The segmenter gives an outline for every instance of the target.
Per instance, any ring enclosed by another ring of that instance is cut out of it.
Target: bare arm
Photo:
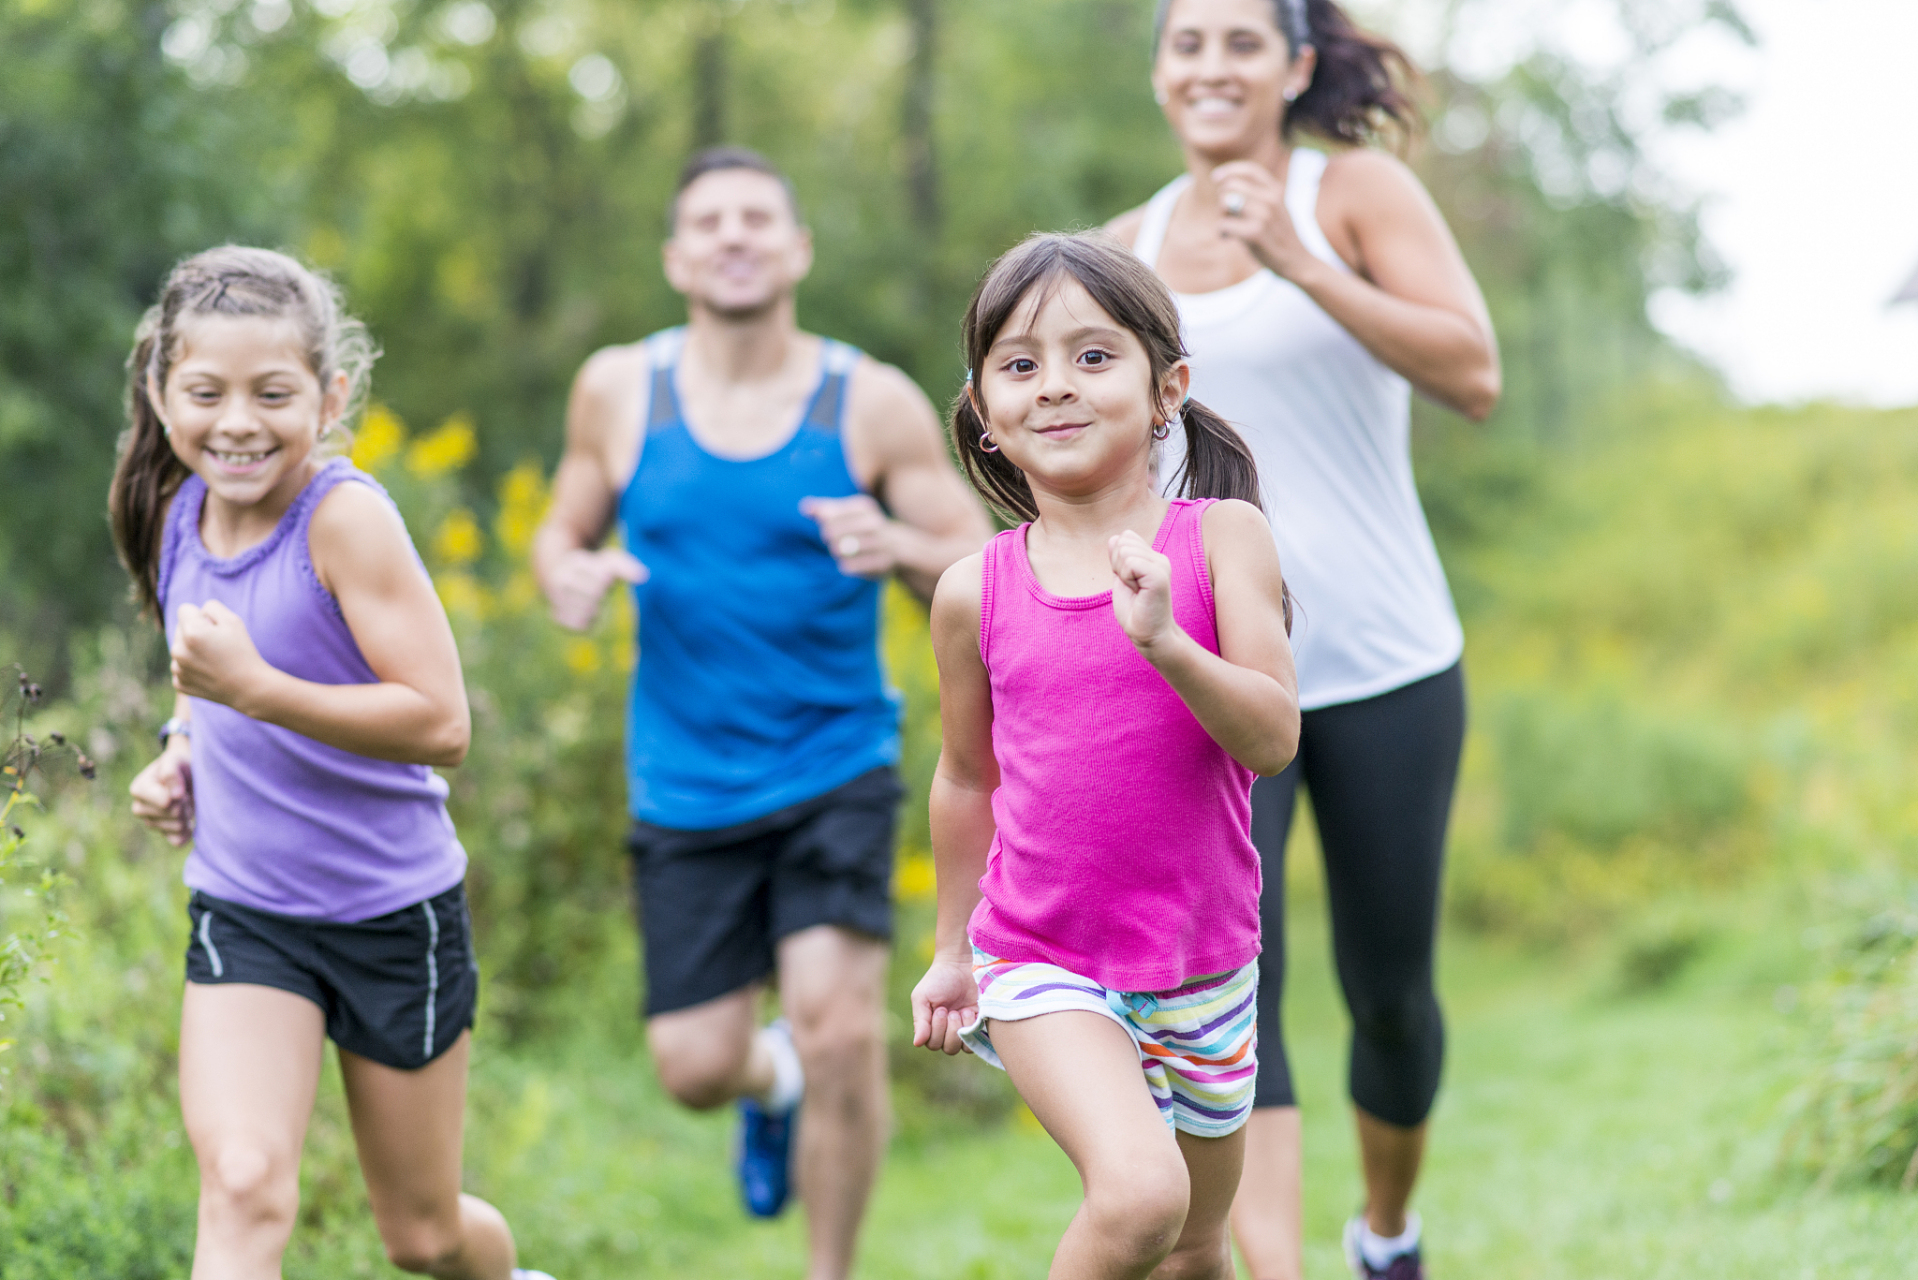
[[[338,602],[347,625],[378,682],[353,685],[324,684],[300,679],[271,666],[258,652],[239,617],[221,604],[181,605],[172,653],[174,684],[180,692],[225,704],[247,715],[356,754],[397,762],[452,766],[463,760],[470,740],[470,719],[456,643],[432,584],[412,552],[404,525],[390,505],[364,486],[347,483],[325,496],[314,514],[308,535],[315,571]]]
[[[1297,285],[1383,363],[1409,380],[1420,392],[1476,421],[1486,417],[1498,401],[1501,379],[1496,341],[1482,295],[1439,211],[1415,176],[1394,157],[1364,149],[1331,160],[1319,198],[1335,240],[1348,239],[1355,272],[1347,272],[1309,252],[1284,206],[1284,184],[1258,162],[1240,161],[1220,166],[1213,174],[1224,201],[1236,195],[1245,201],[1241,214],[1220,217],[1221,234],[1239,237],[1265,266]]]
[[[992,531],[984,509],[950,460],[936,413],[924,394],[901,370],[866,360],[854,376],[848,410],[849,454],[863,485],[884,500],[891,519],[870,498],[809,499],[805,509],[820,523],[822,536],[846,573],[877,578],[893,572],[921,599],[930,599],[943,573],[958,560],[979,550]]]
[[[129,788],[133,814],[177,847],[185,844],[192,836],[194,818],[191,786],[190,737],[184,733],[169,736],[159,756],[136,776]],[[185,694],[176,694],[172,718],[181,721],[191,721],[191,702]]]
[[[990,799],[1000,780],[991,742],[992,708],[987,674],[978,649],[981,596],[981,558],[975,554],[954,565],[941,579],[932,604],[931,627],[939,666],[942,751],[931,787],[929,805],[938,894],[934,957],[927,973],[913,992],[914,1044],[949,1053],[959,1052],[958,1029],[977,1017],[977,989],[971,974],[971,947],[966,928],[981,895],[978,887],[995,829]]]
[[[616,581],[643,582],[646,572],[638,560],[620,549],[601,547],[612,524],[620,488],[626,478],[618,469],[627,466],[642,407],[637,402],[644,375],[644,354],[640,347],[617,347],[598,352],[580,370],[569,397],[565,449],[554,477],[550,506],[535,535],[531,554],[533,569],[558,623],[580,631],[591,627],[607,589]]]
[[[1180,627],[1171,615],[1170,562],[1131,530],[1112,539],[1115,614],[1135,646],[1172,686],[1212,738],[1239,762],[1262,776],[1279,773],[1296,754],[1300,720],[1292,655],[1284,633],[1281,571],[1270,529],[1262,514],[1249,504],[1229,500],[1208,508],[1203,518],[1208,561],[1213,583],[1220,654],[1209,652]]]

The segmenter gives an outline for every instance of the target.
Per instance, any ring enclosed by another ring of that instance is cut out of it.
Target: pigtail
[[[1199,402],[1188,399],[1182,409],[1185,438],[1184,457],[1166,492],[1181,498],[1237,499],[1264,510],[1254,457],[1238,431],[1213,410]]]
[[[1185,439],[1184,459],[1164,491],[1177,498],[1209,498],[1241,500],[1263,511],[1262,494],[1255,459],[1240,433],[1216,412],[1196,400],[1187,400],[1182,410]],[[1293,630],[1294,601],[1288,585],[1284,585],[1282,607],[1287,635]]]
[[[147,394],[147,381],[153,371],[160,324],[157,306],[141,323],[137,344],[128,360],[127,429],[120,437],[116,465],[109,492],[110,527],[120,558],[132,580],[135,597],[143,613],[159,616],[158,586],[162,533],[168,504],[189,471],[172,450],[163,425]]]
[[[1305,39],[1318,53],[1312,82],[1288,109],[1280,127],[1288,138],[1298,127],[1340,144],[1359,146],[1376,141],[1410,137],[1421,121],[1415,101],[1401,85],[1417,81],[1417,72],[1407,55],[1393,42],[1359,28],[1334,0],[1299,0],[1307,30]]]
[[[968,480],[990,505],[1013,523],[1037,519],[1038,510],[1026,476],[1000,453],[984,447],[989,428],[975,405],[973,388],[970,380],[954,401],[949,416],[949,426],[955,450]]]

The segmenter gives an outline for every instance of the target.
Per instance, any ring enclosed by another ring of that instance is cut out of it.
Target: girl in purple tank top
[[[1104,236],[1038,235],[1006,254],[982,280],[964,322],[972,373],[952,415],[954,439],[970,480],[1017,525],[943,575],[931,618],[941,680],[943,748],[930,799],[939,898],[935,959],[912,995],[915,1043],[951,1054],[967,1049],[1006,1069],[1022,1097],[1079,1168],[1087,1195],[1056,1253],[1052,1274],[1143,1278],[1169,1259],[1180,1276],[1231,1277],[1226,1218],[1239,1177],[1256,1067],[1259,859],[1248,835],[1252,778],[1282,771],[1295,750],[1300,720],[1289,643],[1289,601],[1250,455],[1231,426],[1185,395],[1189,377],[1175,304],[1156,275]],[[1155,442],[1183,427],[1187,459],[1171,502],[1154,479]]]
[[[297,1207],[299,1150],[313,1103],[325,1037],[335,1041],[375,1218],[391,1258],[402,1269],[477,1280],[521,1278],[506,1221],[487,1203],[459,1193],[463,1105],[477,980],[462,884],[466,860],[444,808],[446,785],[431,769],[463,759],[471,730],[458,656],[448,623],[396,509],[372,479],[318,449],[361,398],[374,353],[361,325],[341,314],[333,287],[287,256],[262,250],[226,246],[176,266],[142,325],[129,368],[131,417],[109,497],[114,533],[140,600],[166,627],[177,699],[160,754],[132,783],[133,811],[188,854],[190,940],[179,1055],[183,1114],[202,1174],[195,1275],[277,1275]]]

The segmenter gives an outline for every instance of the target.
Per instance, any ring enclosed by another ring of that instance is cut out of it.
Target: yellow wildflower
[[[382,404],[374,403],[368,407],[356,432],[350,455],[354,464],[363,471],[377,474],[406,444],[406,430],[400,419]]]
[[[548,492],[542,469],[536,460],[528,459],[517,465],[502,478],[499,487],[500,507],[494,528],[500,545],[517,558],[528,553],[536,530],[546,511],[548,503]]]
[[[434,579],[434,584],[444,607],[450,616],[472,620],[482,619],[487,614],[489,601],[485,587],[471,574],[457,571],[442,574]]]
[[[589,675],[599,670],[601,663],[601,656],[599,648],[592,640],[584,637],[577,637],[568,642],[565,652],[565,661],[568,668],[577,675]]]
[[[441,523],[434,536],[432,547],[437,562],[451,566],[466,566],[478,559],[483,550],[483,536],[476,520],[471,512],[462,507],[451,511]]]
[[[476,438],[472,419],[464,412],[450,417],[432,433],[417,440],[407,452],[406,465],[409,471],[423,479],[431,479],[462,468],[473,456],[476,450]]]
[[[922,851],[904,850],[899,856],[895,875],[897,896],[903,900],[910,901],[932,900],[936,896],[936,876],[934,862],[930,855]]]

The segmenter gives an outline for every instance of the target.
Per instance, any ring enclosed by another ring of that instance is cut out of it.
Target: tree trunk
[[[707,3],[702,9],[692,51],[692,142],[695,150],[721,145],[727,138],[726,101],[726,45],[725,16],[720,3]]]
[[[934,76],[938,28],[938,0],[907,0],[907,9],[912,32],[913,50],[906,74],[902,116],[902,132],[909,206],[916,226],[928,241],[937,236],[941,215],[933,132]]]

